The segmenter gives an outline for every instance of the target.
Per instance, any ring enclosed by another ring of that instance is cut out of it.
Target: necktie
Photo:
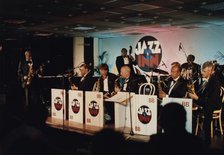
[[[201,85],[199,90],[203,93],[203,91],[204,91],[206,86],[208,82],[207,80],[204,80]]]

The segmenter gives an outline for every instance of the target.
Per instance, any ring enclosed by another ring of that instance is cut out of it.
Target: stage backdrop
[[[116,57],[120,55],[121,48],[127,48],[128,52],[131,45],[133,49],[132,55],[135,56],[141,69],[145,70],[147,72],[148,67],[158,68],[165,70],[170,71],[171,63],[175,61],[182,63],[186,62],[186,56],[184,55],[192,54],[196,56],[195,63],[201,64],[208,60],[217,60],[221,64],[223,64],[222,60],[218,58],[219,54],[218,53],[219,51],[224,53],[224,43],[223,39],[224,33],[224,27],[212,27],[208,28],[203,28],[197,29],[176,31],[172,31],[157,33],[147,34],[139,36],[129,36],[99,39],[99,45],[98,62],[99,63],[95,62],[95,66],[99,65],[100,63],[105,62],[109,65],[111,71],[117,74],[117,70],[115,64]],[[166,64],[166,66],[161,64]]]

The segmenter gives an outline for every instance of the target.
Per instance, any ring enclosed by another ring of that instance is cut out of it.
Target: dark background
[[[73,38],[67,38],[63,37],[59,38],[53,37],[46,38],[40,37],[36,37],[18,37],[15,39],[9,40],[11,39],[1,39],[0,44],[4,48],[0,52],[0,98],[1,104],[6,104],[2,102],[4,102],[11,107],[12,111],[17,111],[21,105],[20,105],[22,96],[21,94],[23,90],[22,89],[18,80],[17,74],[18,64],[21,59],[24,58],[24,53],[27,49],[31,50],[33,57],[33,61],[39,64],[45,63],[44,74],[45,75],[55,76],[56,75],[65,73],[67,70],[72,68],[73,64]],[[50,80],[54,82],[49,84],[49,79],[41,79],[41,85],[44,85],[45,88],[49,87],[53,87],[57,85],[61,88],[63,84],[62,79],[58,79],[54,78],[56,79]]]

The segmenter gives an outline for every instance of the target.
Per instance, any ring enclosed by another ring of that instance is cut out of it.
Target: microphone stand
[[[65,109],[66,111],[65,107],[65,103],[66,99],[64,95],[66,95],[64,93],[64,89],[66,94],[65,85],[65,74],[62,74],[62,95],[63,99],[61,100],[63,100],[62,109],[62,113],[63,117],[62,122],[63,120],[63,126],[62,124],[63,128],[64,131],[65,127],[65,118],[66,120],[65,113]]]
[[[130,81],[130,84],[128,88],[129,97],[129,101],[130,115],[130,121],[131,129],[129,134],[132,136],[134,135],[133,127],[132,116],[132,111],[131,98],[131,88],[130,90],[132,81]]]
[[[186,59],[187,57],[187,55],[183,46],[181,42],[180,41],[179,47],[179,51],[182,50],[182,51],[185,55]]]
[[[68,77],[67,71],[68,72],[67,70],[66,72],[62,73],[62,91],[63,89],[62,94],[62,98],[63,96],[62,102],[63,100],[62,109],[62,113],[63,117],[62,122],[63,126],[62,124],[63,127],[62,127],[64,131],[65,127],[66,113],[67,109],[66,108],[67,94],[66,96],[64,95],[68,92],[66,92],[65,83],[65,77]],[[80,66],[76,66],[76,67],[70,70],[71,71],[72,71]],[[65,94],[64,92],[65,89]]]
[[[63,120],[62,118],[63,123],[62,121],[63,125],[62,124],[63,131],[65,129],[65,125],[66,115],[65,110],[68,110],[65,108],[65,104],[68,102],[64,102],[67,100],[67,96],[64,96],[67,92],[66,93],[65,84],[65,77],[68,77],[68,73],[67,75],[65,71],[62,75],[62,90],[64,90],[65,90],[65,94],[64,95],[64,91],[62,91],[62,95],[63,99],[62,98],[63,103],[62,106],[62,110]],[[73,68],[66,72],[70,72],[73,71],[78,68],[80,67],[80,65],[84,62],[81,63],[77,66]]]

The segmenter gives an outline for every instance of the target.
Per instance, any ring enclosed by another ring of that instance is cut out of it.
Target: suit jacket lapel
[[[182,82],[179,78],[176,82],[176,83],[173,88],[171,92],[171,93],[176,89],[177,89]]]

